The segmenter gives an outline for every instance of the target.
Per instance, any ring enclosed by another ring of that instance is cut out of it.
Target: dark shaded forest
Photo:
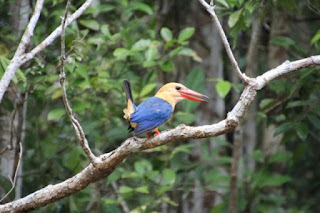
[[[47,46],[41,44],[62,22],[68,1],[56,0],[46,0],[40,12],[40,16],[31,39],[21,52],[28,53],[41,48],[36,54],[16,59],[23,61],[17,69],[0,103],[0,206],[27,196],[49,185],[54,185],[76,176],[94,164],[79,142],[81,135],[73,125],[63,102],[64,94],[60,84],[62,67],[66,74],[64,84],[74,117],[80,123],[93,155],[110,157],[133,134],[128,132],[128,123],[123,117],[123,110],[126,106],[125,94],[122,87],[123,80],[130,80],[135,101],[139,103],[154,95],[161,86],[169,82],[179,82],[191,89],[211,97],[208,103],[199,103],[186,100],[178,104],[170,120],[159,128],[163,133],[182,124],[199,127],[214,124],[226,119],[236,104],[241,102],[240,94],[245,90],[246,83],[241,81],[231,62],[214,21],[198,0],[107,0],[93,0],[89,8],[65,28],[65,60],[62,66],[60,32]],[[216,0],[214,10],[229,41],[233,53],[241,71],[250,77],[255,78],[282,64],[289,66],[288,73],[267,83],[265,87],[257,92],[239,125],[235,125],[233,130],[215,137],[190,135],[187,140],[170,139],[161,146],[145,145],[149,142],[134,138],[143,148],[109,167],[104,166],[105,172],[87,175],[89,186],[77,186],[77,181],[70,183],[70,188],[79,188],[77,193],[73,192],[47,204],[33,207],[34,212],[177,212],[195,213],[204,212],[282,212],[303,213],[320,212],[320,83],[320,74],[316,59],[320,49],[320,2],[313,0],[300,1]],[[40,0],[0,0],[0,77],[3,81],[29,22]],[[291,73],[292,62],[309,57],[313,61]],[[72,1],[66,13],[69,17],[87,1]]]

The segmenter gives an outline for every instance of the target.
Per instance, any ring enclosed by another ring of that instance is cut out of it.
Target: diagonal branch
[[[1,79],[0,84],[0,104],[2,99],[2,98],[9,85],[11,80],[14,76],[17,69],[22,65],[21,61],[21,57],[23,56],[32,36],[36,25],[40,16],[44,2],[44,0],[37,0],[33,14],[29,22],[23,35],[16,51],[6,70]]]
[[[63,102],[70,120],[75,131],[79,142],[90,161],[94,164],[96,159],[96,157],[92,152],[90,148],[84,132],[78,120],[74,117],[71,106],[70,105],[67,97],[67,93],[65,83],[66,74],[65,71],[65,62],[66,58],[65,47],[65,32],[67,16],[70,4],[71,4],[71,0],[68,0],[67,3],[65,10],[64,17],[62,18],[62,22],[61,26],[62,30],[61,33],[61,47],[60,68],[60,82],[62,89]]]
[[[229,43],[223,29],[217,16],[214,10],[214,6],[213,5],[209,5],[205,0],[199,0],[200,3],[206,8],[208,12],[211,16],[216,26],[220,36],[232,65],[238,76],[243,83],[249,84],[253,82],[251,78],[246,76],[245,73],[242,73],[234,56]]]
[[[31,37],[33,36],[34,30],[35,28],[41,13],[44,2],[44,0],[38,0],[36,3],[33,15],[32,16],[22,37],[19,45],[15,54],[16,55],[20,56],[25,53],[26,48],[27,46],[30,42]]]
[[[149,149],[169,143],[184,141],[193,138],[203,138],[214,137],[231,131],[238,126],[240,122],[243,118],[254,98],[258,90],[262,89],[267,83],[280,76],[299,69],[316,65],[320,65],[320,55],[319,55],[291,62],[288,61],[274,69],[268,71],[262,75],[252,79],[253,85],[246,85],[239,100],[232,110],[227,114],[227,118],[215,124],[193,127],[181,125],[171,130],[163,132],[160,135],[150,139],[145,139],[134,137],[130,138],[125,141],[116,149],[110,152],[97,157],[96,165],[90,164],[79,173],[72,177],[60,183],[53,185],[49,185],[21,199],[0,205],[0,212],[25,211],[31,210],[54,202],[63,198],[71,195],[85,188],[91,183],[95,182],[110,175],[117,166],[127,157],[131,154],[144,150]]]
[[[27,39],[23,38],[20,43],[16,53],[10,62],[5,72],[0,81],[0,104],[2,100],[4,95],[4,94],[8,87],[17,70],[25,63],[32,59],[39,53],[45,49],[48,46],[61,34],[62,30],[62,26],[61,25],[55,29],[52,33],[37,46],[32,50],[28,53],[24,53],[26,47],[20,47],[20,45],[27,45],[26,40],[29,44],[31,38]],[[82,5],[82,6],[77,9],[66,21],[65,25],[67,26],[82,15],[85,10],[90,6],[93,0],[86,0]],[[38,0],[35,9],[34,14],[30,20],[26,31],[28,35],[32,36],[33,32],[31,34],[31,29],[33,30],[35,26],[38,19],[35,19],[35,14],[41,15],[40,14],[44,0]],[[29,28],[30,25],[30,29]]]
[[[48,46],[61,34],[62,30],[62,25],[61,25],[55,29],[51,34],[38,45],[23,57],[22,62],[23,63],[24,63],[34,58],[36,54],[40,53],[40,52]],[[86,0],[82,5],[82,6],[78,8],[75,12],[66,19],[65,24],[66,27],[70,25],[70,24],[81,16],[86,9],[90,6],[93,1],[94,0]]]

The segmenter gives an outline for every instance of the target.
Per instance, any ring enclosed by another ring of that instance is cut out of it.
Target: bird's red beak
[[[207,102],[209,101],[209,97],[208,97],[204,95],[189,89],[183,89],[179,91],[179,92],[181,96],[182,97],[190,100],[202,102],[206,101]]]

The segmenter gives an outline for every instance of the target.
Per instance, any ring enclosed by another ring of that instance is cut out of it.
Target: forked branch
[[[48,46],[61,34],[62,30],[62,26],[57,27],[52,33],[37,46],[28,53],[25,53],[25,50],[30,41],[31,36],[33,35],[33,31],[35,27],[41,12],[44,0],[38,0],[35,7],[33,14],[31,18],[23,36],[20,42],[16,52],[14,56],[11,60],[7,68],[0,81],[0,103],[1,103],[4,95],[12,79],[15,75],[16,71],[25,63],[32,59],[39,53],[45,49]],[[65,25],[67,26],[82,15],[85,10],[90,6],[93,0],[86,0],[73,14],[66,19]]]
[[[234,56],[229,43],[223,29],[217,16],[214,10],[214,5],[210,5],[204,0],[198,0],[206,9],[211,16],[216,26],[222,41],[226,50],[228,56],[232,65],[238,76],[242,82],[248,84],[253,83],[253,79],[249,77],[246,76],[245,73],[242,73]]]

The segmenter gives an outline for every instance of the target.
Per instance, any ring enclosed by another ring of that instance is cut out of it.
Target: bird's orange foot
[[[148,132],[146,132],[147,137],[148,139],[152,137],[152,135]]]
[[[152,138],[153,137],[161,134],[161,132],[157,129],[154,131],[154,135],[150,134],[152,133],[146,132],[146,134],[148,139]]]
[[[159,130],[157,129],[155,132],[154,136],[160,135],[161,134]]]

